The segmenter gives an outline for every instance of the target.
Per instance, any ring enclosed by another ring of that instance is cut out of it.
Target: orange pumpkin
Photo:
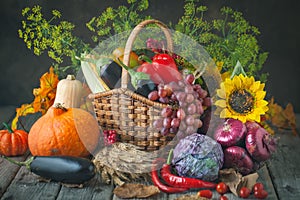
[[[10,156],[14,156],[23,155],[28,149],[28,133],[22,130],[14,130],[14,131],[5,123],[2,124],[8,129],[4,130],[0,130],[0,155]]]
[[[47,113],[38,119],[33,125],[30,130],[28,140],[29,148],[33,156],[39,156],[66,155],[71,156],[86,157],[95,150],[98,144],[99,140],[100,133],[97,121],[90,113],[82,109],[78,108],[64,108],[60,105],[56,105],[48,109]]]

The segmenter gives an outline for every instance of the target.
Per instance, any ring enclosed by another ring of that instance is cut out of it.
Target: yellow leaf
[[[20,116],[24,116],[31,113],[35,113],[34,109],[33,108],[32,104],[25,104],[21,105],[21,107],[16,109],[16,115],[11,124],[11,126],[12,130],[18,129],[17,128],[17,123]]]
[[[42,75],[42,77],[40,79],[40,86],[41,90],[49,91],[50,90],[55,90],[57,85],[59,81],[58,77],[54,72],[54,71],[53,67],[50,67],[49,72],[46,73]]]

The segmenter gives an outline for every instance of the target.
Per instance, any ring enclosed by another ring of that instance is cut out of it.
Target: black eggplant
[[[1,156],[11,162],[20,166],[26,166],[29,170],[35,174],[47,179],[58,182],[70,184],[81,184],[92,179],[95,175],[95,167],[93,163],[89,159],[76,157],[66,156],[36,156],[32,157],[26,161],[22,162],[19,162],[9,158],[10,157]]]
[[[154,90],[158,89],[157,88],[157,86],[152,80],[148,80],[143,79],[139,80],[138,79],[137,86],[137,90],[135,91],[136,93],[141,95],[145,97],[148,97],[148,94]]]
[[[112,62],[101,67],[100,74],[100,76],[101,78],[110,89],[119,88],[121,85],[121,81],[122,67],[115,62],[113,60]]]
[[[122,68],[119,64],[114,61],[112,61],[112,62],[101,67],[100,72],[100,76],[101,78],[104,82],[110,89],[119,88],[121,87],[121,80],[122,72]],[[127,88],[131,90],[135,89],[134,88],[131,83],[130,76],[129,78]]]

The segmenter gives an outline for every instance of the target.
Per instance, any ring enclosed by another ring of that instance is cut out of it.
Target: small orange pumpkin
[[[23,155],[28,149],[28,133],[22,130],[14,130],[14,131],[5,123],[2,124],[6,127],[6,130],[0,130],[0,153],[1,155],[10,156],[14,156]]]
[[[39,118],[33,125],[30,130],[28,140],[29,148],[33,156],[44,156],[61,155],[72,156],[85,157],[89,155],[95,150],[98,144],[99,140],[100,133],[97,121],[90,113],[82,109],[78,108],[64,108],[59,104],[49,108],[46,114]]]

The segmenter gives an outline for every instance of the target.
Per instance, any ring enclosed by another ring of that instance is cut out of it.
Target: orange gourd
[[[5,123],[2,124],[8,129],[4,130],[0,130],[0,155],[10,156],[14,156],[23,155],[28,149],[28,133],[22,130],[11,130],[11,128]]]
[[[33,125],[29,133],[28,142],[31,153],[35,156],[41,156],[64,155],[71,156],[86,157],[95,150],[99,142],[100,133],[97,121],[89,112],[79,108],[70,108],[66,109],[59,104],[49,108],[46,114],[39,118]]]

